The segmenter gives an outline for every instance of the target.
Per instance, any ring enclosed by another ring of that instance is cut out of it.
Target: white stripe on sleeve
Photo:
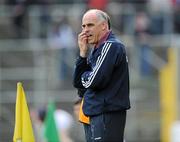
[[[84,80],[82,77],[82,83],[85,88],[88,88],[92,83],[95,77],[103,62],[109,50],[112,43],[105,43],[101,52],[101,54],[98,58],[96,62],[96,64],[94,68],[93,69],[93,70],[90,74],[90,75],[87,80]]]

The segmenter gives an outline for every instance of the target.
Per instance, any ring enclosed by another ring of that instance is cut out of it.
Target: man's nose
[[[84,27],[84,31],[86,34],[89,30],[89,29],[86,25],[86,27]]]

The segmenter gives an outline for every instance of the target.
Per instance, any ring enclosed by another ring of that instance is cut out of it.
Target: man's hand
[[[80,56],[83,57],[87,57],[88,51],[88,41],[87,34],[85,32],[81,32],[78,36],[78,43],[80,51]]]

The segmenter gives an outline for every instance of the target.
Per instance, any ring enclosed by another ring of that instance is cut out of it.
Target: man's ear
[[[105,30],[106,30],[108,25],[107,26],[106,22],[103,22],[102,25],[102,29]]]

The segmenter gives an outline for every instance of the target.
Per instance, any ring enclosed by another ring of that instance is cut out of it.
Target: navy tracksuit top
[[[84,98],[83,111],[87,116],[91,116],[100,114],[106,112],[126,110],[130,108],[129,91],[129,78],[128,61],[124,45],[110,32],[107,39],[92,51],[88,58],[79,57],[76,62],[74,74],[73,83],[74,87],[81,90],[86,89],[84,94]]]

